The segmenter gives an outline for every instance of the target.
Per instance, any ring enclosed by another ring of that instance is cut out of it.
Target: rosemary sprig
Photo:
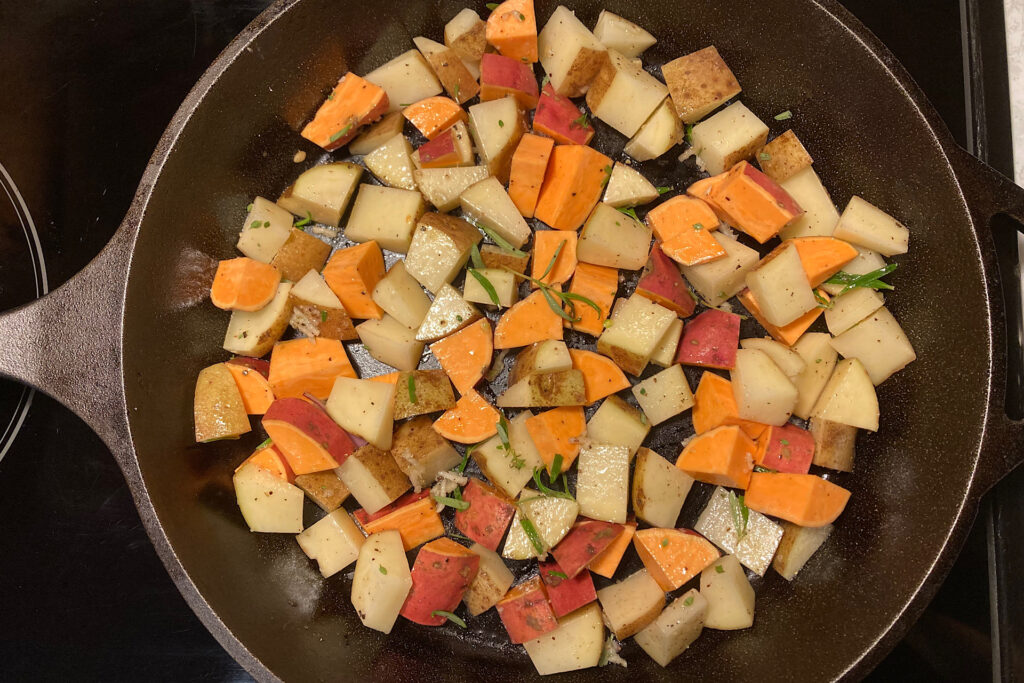
[[[475,268],[468,268],[467,271],[481,286],[487,294],[493,304],[499,308],[502,306],[495,288],[486,276],[485,276]]]
[[[514,247],[506,240],[493,230],[481,224],[476,223],[476,226],[500,248],[503,250],[520,257],[527,257],[526,253]]]
[[[578,301],[593,308],[600,316],[602,312],[600,306],[585,296],[576,293],[560,291],[541,281],[514,270],[507,266],[501,266],[506,270],[533,283],[538,287],[551,309],[562,318],[570,322],[578,322],[582,319],[577,316],[574,301]],[[569,312],[563,310],[567,305]]]
[[[561,453],[556,453],[553,458],[550,479],[553,485],[562,473],[563,457]]]
[[[565,247],[567,240],[562,240],[559,244],[549,262],[545,270],[539,279],[542,280],[552,271],[563,248]]]
[[[540,473],[542,468],[538,467],[534,469],[533,476],[533,480],[539,491],[545,495],[551,497],[561,498],[571,500],[576,500],[571,494],[553,489],[543,484],[540,478]]]
[[[409,402],[413,404],[417,404],[417,398],[416,389],[415,378],[414,374],[410,373],[408,377],[407,386]]]
[[[634,220],[640,222],[640,220],[633,207],[620,207],[616,209],[623,214],[628,216]]]
[[[525,460],[516,454],[510,442],[508,430],[508,422],[503,412],[499,412],[499,421],[497,425],[497,433],[501,443],[501,447],[511,459],[511,466],[518,470],[525,466]]]
[[[844,288],[836,295],[838,296],[857,288],[864,288],[893,290],[894,286],[880,280],[897,269],[898,264],[892,263],[874,271],[861,275],[851,274],[841,270],[824,282],[828,284],[844,285]]]
[[[458,498],[443,496],[437,496],[431,495],[431,498],[438,503],[457,510],[463,511],[470,508],[470,502]]]
[[[544,543],[532,521],[528,519],[525,515],[520,514],[520,524],[538,555],[544,555],[546,551]]]
[[[471,247],[470,254],[470,258],[473,268],[480,269],[484,269],[486,266],[482,258],[478,245],[474,243]]]
[[[467,625],[463,619],[451,612],[443,610],[435,610],[431,612],[431,617],[443,617],[461,628],[466,629]]]
[[[299,220],[294,223],[292,227],[303,227],[312,223],[313,222],[311,214],[308,210],[306,213],[306,217]]]

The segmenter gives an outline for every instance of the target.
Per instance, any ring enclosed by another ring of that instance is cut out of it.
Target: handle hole
[[[1001,283],[1004,310],[1006,317],[1006,337],[1007,377],[1004,400],[1005,411],[1008,417],[1015,420],[1024,419],[1024,305],[1022,301],[1020,256],[1024,251],[1024,225],[1007,214],[998,214],[992,218],[991,225]]]

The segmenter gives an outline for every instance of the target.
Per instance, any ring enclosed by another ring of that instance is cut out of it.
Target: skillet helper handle
[[[0,375],[29,385],[55,398],[88,423],[119,459],[131,450],[122,379],[122,315],[128,270],[136,230],[126,221],[99,255],[79,273],[53,292],[31,303],[0,314]]]
[[[975,478],[975,485],[980,493],[986,491],[1024,461],[1024,421],[1010,417],[1024,415],[1024,330],[1018,253],[1015,244],[1005,245],[1001,257],[1013,259],[1012,267],[1001,273],[996,263],[985,263],[985,269],[990,273],[988,287],[990,299],[1005,312],[1005,326],[994,329],[995,361],[993,366],[992,389],[986,439]],[[950,155],[968,207],[976,225],[993,229],[1002,214],[1011,218],[1018,233],[1024,233],[1024,188],[958,146]],[[994,230],[992,235],[978,235],[983,240],[996,238]]]

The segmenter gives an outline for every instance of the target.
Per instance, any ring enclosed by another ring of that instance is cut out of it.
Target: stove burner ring
[[[35,293],[37,298],[49,293],[49,287],[45,263],[38,233],[27,205],[10,174],[0,162],[0,189],[4,190],[0,197],[5,196],[10,203],[23,231],[32,266],[35,283]],[[0,461],[5,456],[23,424],[31,406],[35,391],[29,387],[24,386],[20,388],[20,395],[9,415],[0,417]]]

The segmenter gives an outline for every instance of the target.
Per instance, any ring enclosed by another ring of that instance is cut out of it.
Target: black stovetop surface
[[[0,287],[0,309],[23,303],[65,281],[99,252],[123,216],[155,143],[186,92],[228,41],[269,3],[264,0],[0,0]],[[13,433],[23,412],[26,416],[12,445],[0,440],[0,680],[248,680],[248,675],[219,647],[182,600],[150,545],[117,467],[103,444],[79,419],[45,396],[29,397],[21,388],[0,381],[0,424]],[[872,676],[878,679],[983,680],[992,674],[988,550],[983,512],[947,582],[917,625]],[[961,144],[972,141],[966,112],[961,7],[948,0],[848,0],[844,3],[889,45],[928,94]],[[964,5],[1001,29],[1001,3],[966,0]],[[1006,139],[1008,123],[1000,116],[988,125],[991,139]],[[1006,146],[993,145],[994,161],[1006,162]],[[997,41],[996,30],[982,40]]]

